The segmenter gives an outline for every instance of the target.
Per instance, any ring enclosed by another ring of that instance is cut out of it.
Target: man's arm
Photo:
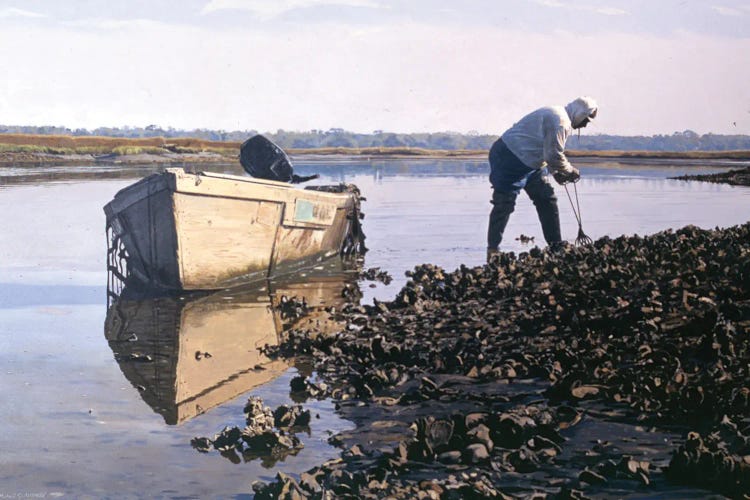
[[[570,164],[564,152],[566,142],[568,135],[568,131],[564,126],[560,125],[545,133],[544,140],[544,159],[551,173],[558,184],[565,184],[569,182],[575,182],[580,178],[580,174],[578,170]]]
[[[543,142],[543,156],[549,170],[553,173],[562,170],[568,170],[572,167],[564,153],[565,145],[567,140],[568,132],[564,126],[560,125],[549,130],[545,130]]]

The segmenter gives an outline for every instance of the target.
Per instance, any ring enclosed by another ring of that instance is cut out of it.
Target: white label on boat
[[[303,199],[296,199],[295,204],[294,221],[299,222],[326,225],[330,225],[334,220],[336,209],[335,205],[326,203],[317,203]]]

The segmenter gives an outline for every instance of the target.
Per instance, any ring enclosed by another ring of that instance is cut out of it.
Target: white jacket
[[[566,141],[572,132],[573,126],[577,126],[587,118],[592,119],[598,107],[595,101],[589,97],[579,97],[564,107],[560,106],[553,106],[540,108],[525,116],[504,133],[501,137],[506,146],[527,166],[536,169],[548,167],[551,172],[555,172],[559,170],[569,170],[571,166],[564,153]]]

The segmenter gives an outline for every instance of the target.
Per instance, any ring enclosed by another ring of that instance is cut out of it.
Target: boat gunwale
[[[302,193],[312,198],[336,200],[337,201],[344,201],[351,198],[351,194],[347,192],[337,193],[315,190],[305,189],[289,183],[263,179],[211,172],[206,172],[190,173],[181,168],[168,168],[163,172],[174,175],[175,180],[184,179],[184,176],[202,176],[210,179],[241,182],[245,184],[258,185],[277,188],[285,190],[289,192]],[[283,200],[250,198],[226,195],[219,195],[211,193],[202,193],[208,196],[220,196],[229,198],[255,200],[256,201],[281,201]],[[187,192],[198,194],[193,190],[183,191],[179,189],[179,185],[174,186],[175,192]]]
[[[287,203],[291,200],[268,197],[251,197],[214,193],[191,189],[183,189],[179,180],[185,180],[186,176],[201,176],[220,181],[234,181],[254,185],[273,187],[292,191],[303,196],[296,196],[292,198],[300,198],[335,202],[337,209],[347,209],[353,198],[352,194],[347,192],[336,193],[314,190],[302,189],[286,183],[275,181],[208,172],[190,173],[181,168],[167,168],[163,172],[152,174],[118,191],[110,202],[103,207],[108,221],[122,211],[141,200],[159,193],[164,190],[169,190],[174,193],[180,193],[211,197],[242,200],[281,203]]]

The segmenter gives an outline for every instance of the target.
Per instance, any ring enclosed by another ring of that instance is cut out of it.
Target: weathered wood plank
[[[301,198],[318,203],[328,203],[333,204],[337,207],[347,206],[348,197],[341,194],[310,190],[305,190],[290,184],[258,179],[229,175],[210,173],[190,174],[181,169],[167,169],[166,173],[174,178],[176,192],[213,196],[294,203],[295,199]]]
[[[265,276],[271,263],[271,254],[281,218],[281,204],[273,202],[200,196],[176,193],[174,197],[174,210],[178,239],[178,257],[182,288],[187,289],[204,289],[221,288],[238,277]]]

